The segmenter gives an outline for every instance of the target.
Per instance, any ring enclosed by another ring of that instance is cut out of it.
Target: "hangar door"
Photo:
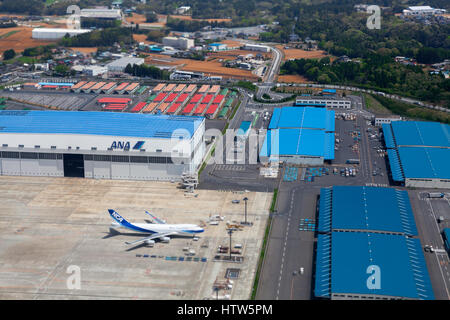
[[[64,154],[63,156],[64,170],[64,177],[80,177],[84,178],[84,160],[83,155],[77,154]]]

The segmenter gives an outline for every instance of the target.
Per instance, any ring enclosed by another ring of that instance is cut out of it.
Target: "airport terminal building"
[[[202,162],[205,151],[204,135],[205,129],[205,119],[201,117],[194,117],[140,114],[96,112],[46,111],[0,111],[0,148],[1,153],[0,164],[1,175],[64,177],[79,177],[99,179],[156,180],[180,180],[183,173],[194,174]]]

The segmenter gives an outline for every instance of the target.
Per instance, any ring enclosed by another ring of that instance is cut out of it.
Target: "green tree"
[[[3,55],[4,56],[4,60],[9,60],[14,58],[16,54],[14,50],[12,49],[8,49],[10,50],[6,50]]]

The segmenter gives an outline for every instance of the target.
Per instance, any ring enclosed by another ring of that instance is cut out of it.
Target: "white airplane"
[[[204,229],[194,224],[166,224],[164,220],[159,219],[146,211],[146,213],[150,215],[156,223],[134,224],[130,223],[121,216],[113,209],[108,209],[109,214],[114,220],[109,230],[122,227],[142,233],[149,234],[149,236],[132,242],[125,242],[129,245],[134,245],[144,243],[151,245],[155,245],[155,239],[159,239],[166,244],[170,241],[170,236],[187,236],[194,237],[195,234],[204,232]]]

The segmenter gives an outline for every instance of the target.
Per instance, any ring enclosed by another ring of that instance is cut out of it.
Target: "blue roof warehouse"
[[[416,299],[433,300],[434,295],[423,254],[407,192],[390,188],[343,186],[336,186],[321,189],[319,204],[318,240],[317,245],[315,287],[314,292],[316,297],[332,299]]]
[[[260,152],[260,158],[261,162],[277,161],[285,161],[289,163],[313,165],[319,165],[323,164],[325,160],[330,160],[334,159],[335,125],[335,116],[334,111],[326,110],[325,108],[303,107],[283,107],[274,109],[274,110],[263,145]]]
[[[205,128],[205,121],[203,117],[192,117],[122,113],[55,111],[0,111],[0,137],[2,141],[0,163],[1,175],[41,176],[67,176],[104,179],[153,180],[180,180],[183,173],[195,173],[203,158],[205,150],[203,139]]]
[[[388,155],[392,178],[394,182],[410,187],[443,188],[450,188],[450,167],[448,164],[450,157],[450,125],[433,122],[407,121],[396,121],[389,124],[383,124],[383,133]]]

